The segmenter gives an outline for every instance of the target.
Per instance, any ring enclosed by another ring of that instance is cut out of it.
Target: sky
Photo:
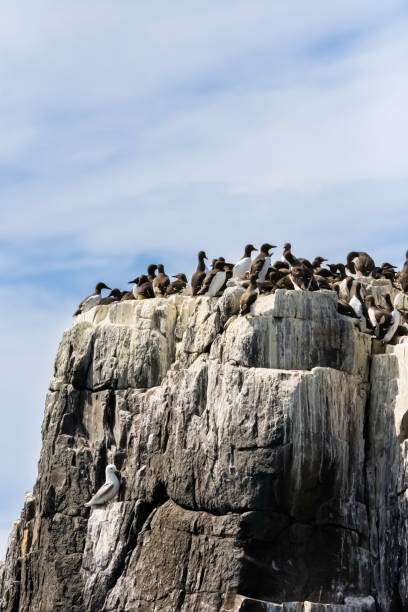
[[[151,262],[163,263],[170,274],[195,269],[197,250],[205,249],[208,255],[237,259],[247,242],[277,244],[277,257],[284,242],[289,241],[296,256],[313,257],[317,254],[341,262],[349,250],[367,250],[379,264],[386,260],[401,266],[407,247],[408,42],[408,10],[404,1],[352,0],[272,2],[268,0],[200,2],[195,0],[137,2],[126,0],[3,0],[0,20],[0,317],[1,323],[0,381],[3,442],[0,447],[0,558],[4,556],[8,532],[21,511],[25,491],[31,490],[36,478],[44,400],[60,338],[80,300],[100,281],[123,288]]]

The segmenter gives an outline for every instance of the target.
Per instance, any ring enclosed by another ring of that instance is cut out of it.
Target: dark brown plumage
[[[188,281],[184,273],[179,273],[175,275],[172,276],[178,280],[172,282],[167,286],[166,290],[166,294],[169,295],[177,294],[182,293],[186,286]]]
[[[375,267],[374,261],[367,253],[363,252],[350,252],[347,256],[347,262],[346,266],[349,271],[353,274],[359,274],[363,276],[370,276]]]
[[[199,291],[206,276],[205,265],[205,259],[207,259],[206,253],[203,251],[198,252],[198,263],[196,271],[193,275],[191,280],[192,292],[193,296],[197,295]]]
[[[165,273],[163,264],[159,264],[157,267],[158,273],[156,277],[153,280],[152,284],[154,293],[156,297],[162,297],[166,295],[166,291],[167,287],[170,283],[170,280],[167,274]]]
[[[257,274],[251,274],[249,280],[249,285],[245,292],[242,295],[240,299],[240,315],[245,315],[250,313],[251,306],[256,300],[258,296],[257,279]]]

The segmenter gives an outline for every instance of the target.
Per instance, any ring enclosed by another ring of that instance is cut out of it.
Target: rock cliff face
[[[0,603],[2,612],[99,611],[157,611],[206,612],[408,610],[408,523],[406,453],[408,442],[408,343],[386,346],[357,331],[351,320],[337,314],[336,297],[332,292],[303,293],[281,290],[256,300],[251,317],[237,317],[241,288],[229,288],[221,299],[181,297],[119,303],[94,308],[78,318],[62,338],[46,403],[38,478],[32,493],[27,495],[20,520],[14,523],[5,564],[0,571]],[[121,470],[120,496],[104,508],[89,509],[83,505],[103,482],[105,465],[113,461]],[[377,299],[391,289],[386,281],[373,281]]]

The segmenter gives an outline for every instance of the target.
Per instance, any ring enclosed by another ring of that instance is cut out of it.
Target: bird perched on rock
[[[192,292],[193,296],[196,296],[201,288],[203,282],[205,278],[208,271],[205,264],[205,259],[207,259],[206,253],[203,251],[198,252],[198,263],[196,271],[193,275],[191,280]]]
[[[112,290],[106,284],[102,282],[98,282],[93,293],[88,296],[81,301],[76,311],[73,316],[76,316],[88,310],[99,303],[102,298],[101,292],[104,289]]]
[[[314,291],[319,289],[319,285],[314,277],[313,268],[310,262],[304,263],[306,260],[295,257],[291,251],[291,243],[284,243],[283,259],[289,263],[290,269],[290,278],[296,291]],[[324,279],[322,279],[322,283],[324,284]]]
[[[261,246],[259,255],[253,260],[250,269],[250,275],[256,274],[258,282],[264,282],[269,268],[271,264],[271,255],[273,255],[269,253],[269,250],[277,247],[268,243],[265,243]]]
[[[188,282],[185,273],[179,273],[171,277],[178,279],[172,282],[167,286],[166,291],[166,295],[170,295],[182,293],[186,287]]]
[[[258,250],[251,244],[247,244],[245,247],[243,256],[238,261],[234,266],[232,276],[234,278],[238,278],[246,274],[250,270],[252,261],[251,256],[252,252]]]
[[[367,253],[363,252],[353,252],[348,253],[346,266],[349,271],[357,276],[370,276],[375,267],[374,261]]]
[[[153,298],[155,297],[153,290],[152,284],[149,280],[147,275],[142,275],[138,277],[128,283],[134,283],[135,287],[133,288],[133,292],[135,299],[139,300]]]
[[[376,338],[382,339],[387,342],[391,340],[398,326],[398,323],[395,327],[395,320],[393,315],[375,304],[374,296],[370,295],[365,297],[365,302],[367,306],[368,314],[371,323],[375,331]]]
[[[250,313],[251,306],[256,300],[259,294],[259,290],[257,286],[257,274],[255,273],[250,275],[249,281],[249,285],[245,292],[242,295],[240,299],[240,315],[245,315]]]
[[[166,291],[167,287],[170,283],[170,280],[167,274],[165,273],[163,264],[159,264],[157,267],[158,273],[154,279],[152,283],[154,293],[156,297],[162,297],[166,295]]]
[[[122,292],[117,288],[115,288],[110,291],[109,295],[105,298],[103,298],[99,301],[98,305],[108,305],[114,302],[119,301],[120,301],[122,297]]]
[[[360,282],[357,282],[355,288],[354,292],[349,302],[349,306],[352,308],[359,320],[359,328],[361,332],[366,333],[370,333],[374,329],[371,322],[367,309],[367,307],[362,295],[362,286]]]
[[[226,279],[226,271],[224,270],[225,262],[221,260],[217,260],[214,266],[210,272],[206,275],[201,288],[197,295],[206,295],[210,297],[214,297],[224,284]]]
[[[99,489],[91,499],[91,500],[84,505],[88,507],[101,505],[105,504],[116,496],[119,490],[120,484],[118,477],[115,475],[120,473],[114,464],[109,464],[105,470],[105,482]]]

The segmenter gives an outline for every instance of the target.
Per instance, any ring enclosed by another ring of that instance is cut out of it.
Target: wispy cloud
[[[405,252],[406,198],[408,180],[405,151],[408,134],[406,65],[408,12],[403,2],[371,0],[304,3],[296,0],[281,3],[222,0],[215,5],[195,1],[138,3],[132,1],[90,0],[86,3],[4,0],[0,20],[0,81],[3,90],[0,99],[0,169],[2,320],[8,320],[0,366],[6,374],[3,392],[8,394],[3,416],[10,443],[0,458],[5,466],[21,447],[13,481],[1,473],[10,506],[1,510],[10,522],[34,478],[43,396],[61,328],[69,324],[72,308],[97,279],[122,286],[153,258],[162,260],[170,272],[191,272],[198,247],[233,260],[247,240],[279,244],[290,239],[297,253],[313,257],[315,249],[332,259],[340,259],[349,248],[365,248],[381,261],[388,259],[400,264]]]

